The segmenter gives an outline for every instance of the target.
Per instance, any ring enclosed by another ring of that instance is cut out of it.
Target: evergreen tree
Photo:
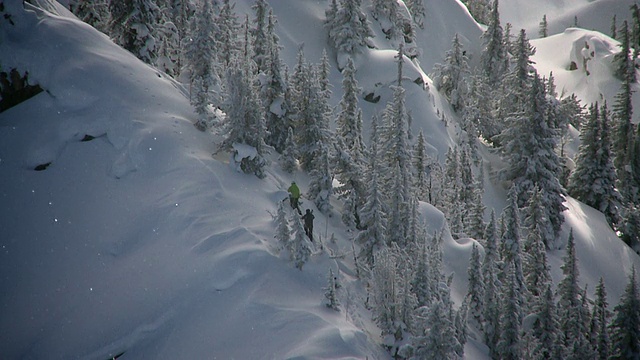
[[[495,213],[492,209],[489,222],[486,229],[484,238],[485,240],[485,255],[482,266],[482,273],[485,283],[484,310],[484,316],[485,322],[483,327],[485,343],[488,345],[493,358],[496,354],[496,350],[500,334],[500,316],[501,310],[499,298],[500,294],[501,284],[498,279],[499,263],[499,255],[497,245],[498,237],[496,217]]]
[[[539,187],[541,194],[541,200],[546,213],[544,219],[546,220],[543,227],[542,238],[548,248],[553,248],[564,219],[562,212],[566,209],[563,204],[565,192],[558,180],[560,172],[560,160],[555,150],[558,136],[558,131],[548,119],[548,108],[544,90],[541,79],[536,74],[533,80],[526,111],[512,119],[514,125],[506,129],[501,136],[504,141],[503,151],[508,165],[501,175],[507,180],[512,180],[518,196],[519,205],[524,206],[535,187]]]
[[[108,33],[109,19],[109,0],[71,0],[69,3],[69,10],[76,15],[79,19],[104,33]]]
[[[234,160],[242,172],[254,174],[260,178],[264,177],[264,167],[266,166],[264,137],[265,131],[263,113],[259,104],[257,90],[254,86],[251,57],[251,50],[247,31],[245,35],[245,48],[243,56],[243,67],[236,69],[228,69],[226,78],[227,82],[225,89],[226,93],[223,109],[226,114],[225,126],[226,137],[221,146],[222,149],[233,149]],[[245,27],[248,31],[248,21]]]
[[[628,28],[627,21],[624,21],[620,30],[619,28],[619,38],[621,50],[619,53],[614,56],[614,63],[616,64],[615,75],[622,80],[628,79],[632,83],[636,82],[634,57],[633,59],[631,52],[631,45],[630,41],[631,34]]]
[[[205,1],[193,20],[193,31],[190,41],[186,50],[187,66],[190,74],[191,88],[190,101],[199,117],[195,126],[204,131],[210,128],[214,121],[214,116],[209,110],[209,105],[220,106],[220,97],[218,93],[220,89],[220,81],[215,62],[216,56],[216,43],[215,36],[217,28],[213,18],[213,10],[210,1]]]
[[[274,237],[278,243],[280,248],[284,249],[288,248],[291,236],[291,230],[290,230],[284,201],[279,202],[277,211],[275,219],[276,227],[276,233]]]
[[[256,64],[254,71],[257,73],[266,73],[269,65],[268,65],[273,38],[273,34],[269,34],[267,14],[271,13],[268,3],[264,0],[255,0],[255,3],[251,6],[255,13],[255,17],[252,21],[253,26],[250,30],[252,37],[253,59]]]
[[[293,140],[293,128],[289,127],[284,149],[280,157],[280,162],[283,170],[288,173],[293,173],[297,166],[297,161],[295,155],[295,143]]]
[[[610,30],[611,32],[610,34],[611,38],[616,39],[617,39],[617,25],[616,14],[614,14],[612,18],[611,26]]]
[[[343,139],[345,147],[351,151],[354,149],[356,143],[362,136],[358,121],[360,110],[358,103],[358,97],[361,89],[355,76],[356,72],[355,66],[352,59],[348,57],[346,66],[342,71],[343,79],[342,83],[343,95],[339,104],[339,111],[336,120],[336,133]]]
[[[574,329],[575,338],[574,337],[570,347],[567,348],[567,353],[565,357],[568,360],[574,360],[591,359],[595,356],[595,352],[591,345],[588,337],[589,333],[589,318],[590,318],[588,305],[587,292],[586,287],[582,293],[580,300],[581,300],[581,305],[575,315],[576,317],[576,322],[580,328]]]
[[[374,37],[365,14],[361,9],[361,0],[340,0],[340,5],[334,8],[333,2],[326,14],[325,24],[329,37],[329,42],[339,54],[345,54],[354,55],[362,52],[362,47],[367,45],[370,38]]]
[[[625,215],[622,220],[620,227],[621,239],[629,246],[636,251],[638,251],[638,247],[640,244],[640,208],[636,206],[632,205],[628,205],[625,211]]]
[[[234,58],[239,51],[239,45],[237,41],[240,26],[234,9],[235,3],[231,4],[230,0],[222,0],[222,4],[219,12],[215,20],[218,27],[217,38],[217,46],[218,50],[216,54],[219,63],[225,68],[230,67]]]
[[[492,92],[491,88],[483,75],[476,74],[471,77],[470,88],[466,101],[463,114],[463,120],[467,128],[472,127],[476,130],[478,135],[493,145],[497,145],[499,141],[496,136],[501,132],[501,127],[492,115]]]
[[[503,29],[500,23],[498,5],[498,0],[494,0],[488,20],[487,28],[482,36],[483,40],[483,49],[481,55],[481,64],[482,74],[486,77],[489,87],[493,87],[500,83],[504,74],[508,70],[505,66],[507,57],[507,52],[504,46]]]
[[[413,149],[413,156],[414,182],[413,187],[419,199],[423,201],[428,201],[429,185],[429,167],[426,143],[423,132],[421,130]]]
[[[399,302],[396,284],[397,277],[396,273],[397,267],[397,260],[392,250],[387,247],[384,247],[376,252],[372,270],[373,275],[372,294],[374,302],[374,319],[381,330],[383,336],[388,336],[392,335],[396,332],[399,313]]]
[[[604,281],[601,276],[599,283],[596,288],[594,304],[591,316],[590,329],[590,341],[592,346],[596,353],[596,360],[607,360],[610,354],[611,344],[609,333],[608,324],[609,312],[607,309],[608,304],[606,298],[607,296],[605,288]]]
[[[523,271],[525,275],[525,282],[530,295],[529,304],[533,304],[542,300],[547,287],[552,281],[546,255],[546,249],[541,236],[540,224],[543,223],[544,211],[541,203],[540,192],[537,188],[528,203],[526,210],[526,216],[524,220],[524,226],[527,234],[523,243],[523,253],[527,254],[523,263]]]
[[[469,208],[465,220],[465,231],[468,236],[477,240],[482,239],[486,225],[484,222],[484,215],[485,207],[483,204],[482,200],[484,188],[481,182],[477,181],[474,184],[473,197],[473,201],[467,205]]]
[[[339,284],[337,278],[334,274],[332,269],[329,267],[328,280],[327,287],[323,289],[325,291],[324,295],[326,300],[325,305],[329,308],[339,312],[340,309],[340,303],[337,296],[337,290],[340,285]]]
[[[621,89],[616,96],[612,115],[614,132],[613,139],[614,165],[616,169],[618,180],[618,188],[622,194],[626,202],[637,203],[638,197],[636,194],[637,190],[632,189],[634,188],[633,174],[628,171],[631,164],[631,157],[634,146],[633,141],[633,132],[634,126],[631,121],[633,112],[632,101],[632,91],[631,86],[632,82],[630,77],[624,77],[622,83]]]
[[[467,328],[469,307],[469,298],[465,297],[459,309],[455,313],[455,318],[454,322],[456,338],[456,341],[454,349],[459,358],[464,358],[464,347],[467,342],[468,338],[468,332]]]
[[[287,93],[287,75],[282,73],[282,64],[280,58],[280,50],[279,39],[275,32],[276,19],[269,8],[267,30],[267,36],[270,40],[264,65],[265,69],[262,75],[261,86],[261,92],[265,115],[265,121],[267,132],[266,143],[274,147],[277,152],[281,153],[285,150],[288,130],[292,125],[289,112],[289,106]]]
[[[527,108],[531,94],[531,84],[533,80],[532,71],[533,71],[532,64],[530,57],[535,54],[535,50],[530,44],[524,29],[522,29],[514,45],[514,50],[513,61],[514,65],[512,69],[508,71],[503,86],[503,91],[502,98],[500,102],[501,111],[509,115],[521,113]],[[507,124],[503,124],[502,127],[509,127],[508,118]]]
[[[640,7],[636,4],[632,4],[630,7],[633,24],[631,25],[630,36],[630,40],[631,46],[634,50],[632,56],[633,61],[639,57],[640,51]]]
[[[402,66],[404,59],[401,47],[398,53],[398,73],[399,85],[393,88],[394,94],[392,100],[387,104],[383,115],[386,131],[382,140],[382,151],[385,169],[390,176],[385,179],[389,190],[387,197],[389,202],[388,243],[395,242],[402,245],[407,232],[410,210],[408,204],[412,190],[411,171],[411,153],[408,145],[407,124],[407,113],[405,103],[405,90],[401,87],[402,71]]]
[[[620,221],[618,209],[622,199],[616,188],[616,176],[611,153],[609,114],[605,103],[598,112],[597,105],[592,107],[592,113],[587,124],[581,130],[581,143],[576,160],[576,167],[569,179],[569,194],[602,212],[611,226],[615,226]]]
[[[153,64],[156,60],[159,43],[158,32],[159,26],[164,23],[163,15],[161,9],[156,5],[155,1],[149,0],[128,0],[124,1],[116,0],[110,0],[109,6],[109,10],[111,14],[110,31],[110,35],[116,43],[132,53],[141,60],[148,64]]]
[[[318,70],[316,67],[311,67],[310,74],[307,75],[300,73],[310,68],[303,63],[296,66],[293,81],[295,116],[297,135],[297,146],[299,158],[302,168],[307,171],[312,171],[316,163],[321,164],[323,160],[319,163],[315,161],[325,155],[329,156],[328,152],[331,146],[330,140],[329,121],[330,116],[328,102],[326,94],[322,92]]]
[[[292,218],[293,230],[293,237],[290,242],[289,248],[291,260],[297,268],[301,270],[304,265],[308,260],[311,255],[311,246],[304,230],[301,218],[294,213]]]
[[[415,331],[415,310],[417,307],[417,299],[412,290],[413,275],[414,269],[411,261],[398,261],[398,268],[397,273],[399,274],[396,287],[398,288],[399,310],[398,327],[402,332],[401,338],[405,339]],[[402,249],[396,249],[399,254],[398,259],[406,259],[410,257],[409,253]]]
[[[382,171],[378,157],[377,145],[379,140],[377,130],[377,120],[374,116],[372,123],[372,130],[370,143],[371,147],[369,154],[369,165],[366,171],[368,188],[366,201],[360,214],[361,223],[364,230],[359,233],[355,238],[355,242],[361,244],[361,251],[358,257],[364,259],[369,265],[373,265],[374,256],[376,252],[385,246],[387,230],[386,229],[386,204],[383,198],[383,194],[380,188],[380,176]]]
[[[366,187],[363,175],[366,165],[363,158],[354,158],[344,144],[340,137],[334,143],[334,155],[335,159],[333,160],[336,178],[339,180],[340,185],[334,189],[339,199],[344,199],[343,214],[343,221],[348,227],[360,226],[359,212],[366,199]],[[361,153],[362,149],[356,152]]]
[[[458,358],[455,349],[456,343],[454,342],[455,336],[454,327],[446,310],[446,305],[437,299],[428,309],[423,308],[425,315],[425,329],[423,335],[417,337],[414,344],[415,352],[413,359],[433,359],[452,360]]]
[[[534,309],[537,318],[532,331],[533,335],[537,340],[537,346],[534,351],[538,359],[544,359],[549,360],[562,358],[563,354],[563,348],[560,343],[560,338],[558,316],[553,291],[551,288],[551,283],[547,283],[542,300],[538,303]]]
[[[504,290],[504,298],[502,302],[501,328],[500,339],[496,347],[496,353],[498,358],[504,360],[521,360],[521,350],[520,346],[521,336],[520,332],[522,317],[522,312],[520,299],[523,297],[519,293],[519,287],[517,278],[513,264],[508,264],[506,269],[507,275],[506,287]]]
[[[481,24],[485,24],[485,25],[489,23],[489,18],[491,11],[490,0],[466,0],[462,2],[467,6],[470,13],[477,22]]]
[[[320,150],[313,167],[309,174],[311,179],[309,186],[308,196],[322,213],[328,214],[332,208],[330,201],[330,197],[333,193],[333,187],[332,182],[333,178],[329,162],[329,150],[323,146]]]
[[[174,23],[170,21],[165,21],[164,23],[158,26],[158,36],[160,40],[158,47],[156,59],[154,65],[168,75],[172,77],[176,77],[179,75],[181,63],[180,60],[181,51],[180,44],[180,39],[178,30]]]
[[[400,6],[396,1],[378,0],[374,0],[372,3],[372,15],[381,25],[382,31],[395,47],[405,43],[413,43],[415,35],[412,22],[410,18],[406,18],[400,8]]]
[[[196,12],[196,5],[190,0],[169,0],[168,4],[169,18],[176,28],[178,32],[179,43],[182,47],[184,41],[187,40],[190,33],[189,24],[190,26],[190,20]]]
[[[431,278],[429,274],[430,270],[429,265],[429,257],[427,253],[428,247],[426,243],[426,239],[423,234],[424,240],[418,243],[416,252],[418,255],[416,261],[416,269],[414,275],[412,286],[413,291],[416,297],[416,303],[417,307],[422,307],[430,304],[433,298],[432,289],[432,285],[430,282]]]
[[[456,238],[464,237],[463,212],[464,204],[461,198],[462,190],[464,186],[462,182],[459,159],[458,150],[451,147],[447,152],[445,162],[445,170],[443,183],[448,185],[443,189],[444,195],[445,212],[445,217],[448,221],[451,232]]]
[[[559,303],[559,318],[562,341],[566,353],[571,354],[577,349],[573,346],[581,345],[582,339],[586,333],[584,327],[584,319],[582,316],[582,306],[581,290],[578,283],[579,271],[578,269],[573,230],[570,231],[564,258],[564,263],[561,267],[564,276],[558,285]]]
[[[462,45],[459,40],[457,32],[452,42],[451,49],[446,53],[444,64],[436,64],[434,67],[434,76],[432,76],[436,89],[440,91],[449,101],[454,111],[458,112],[463,111],[465,99],[469,90],[466,80],[470,72],[468,64],[468,59]]]
[[[522,262],[522,248],[520,214],[518,206],[518,200],[515,187],[512,186],[507,197],[507,205],[503,212],[504,226],[505,228],[501,240],[501,253],[505,268],[511,266],[513,274],[515,277],[515,285],[508,285],[517,287],[515,294],[522,297],[518,301],[519,310],[524,311],[526,306],[525,299],[529,297],[529,293],[526,286]],[[523,313],[520,313],[520,320],[523,316]]]
[[[424,20],[426,16],[426,10],[424,4],[424,0],[406,0],[405,3],[411,15],[414,22],[420,29],[424,29]]]
[[[544,38],[548,36],[548,25],[547,21],[546,14],[544,14],[542,20],[539,24],[539,36],[540,38]]]
[[[635,266],[629,278],[629,281],[619,302],[614,309],[614,313],[611,324],[611,354],[609,359],[636,359],[640,358],[640,300],[635,270]]]
[[[481,329],[484,322],[485,304],[485,280],[483,276],[483,272],[481,270],[481,263],[480,254],[478,249],[478,245],[474,242],[472,249],[471,257],[468,269],[468,292],[467,296],[469,300],[469,305],[472,318],[475,322],[477,328]]]

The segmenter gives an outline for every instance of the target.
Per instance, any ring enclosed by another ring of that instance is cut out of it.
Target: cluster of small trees
[[[608,309],[605,286],[602,278],[597,286],[593,303],[587,297],[586,288],[579,286],[579,275],[573,233],[570,233],[562,267],[563,277],[554,293],[542,242],[535,232],[530,230],[523,243],[523,250],[517,254],[522,260],[523,274],[519,272],[516,257],[510,257],[508,249],[497,250],[495,240],[496,228],[493,220],[487,228],[484,259],[480,260],[478,249],[474,246],[469,268],[469,289],[468,296],[470,324],[484,334],[484,339],[490,350],[491,357],[495,359],[618,359],[634,358],[640,352],[640,294],[637,287],[635,268],[630,276],[628,285],[613,313]],[[518,249],[517,240],[511,246],[511,251]]]

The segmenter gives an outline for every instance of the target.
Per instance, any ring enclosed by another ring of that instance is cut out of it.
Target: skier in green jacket
[[[299,208],[299,204],[298,204],[300,196],[300,191],[298,187],[295,182],[296,181],[293,181],[288,189],[290,202],[291,207],[295,209],[301,214],[301,210]]]

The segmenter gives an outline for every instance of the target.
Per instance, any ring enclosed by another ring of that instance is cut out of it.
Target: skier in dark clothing
[[[309,238],[312,242],[313,240],[313,234],[312,236],[313,230],[313,221],[315,217],[310,209],[306,209],[306,213],[301,217],[304,221],[304,229],[306,234]]]

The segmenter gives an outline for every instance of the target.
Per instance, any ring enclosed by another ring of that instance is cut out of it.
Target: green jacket
[[[288,188],[288,192],[291,193],[291,197],[295,198],[299,198],[300,196],[300,191],[297,185],[294,183]]]

